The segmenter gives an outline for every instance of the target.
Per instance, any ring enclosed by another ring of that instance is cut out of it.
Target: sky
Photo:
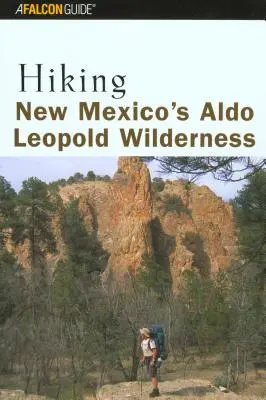
[[[19,157],[0,157],[0,176],[4,176],[16,191],[20,190],[23,180],[33,176],[38,178],[48,183],[61,178],[68,178],[78,172],[83,173],[85,176],[89,170],[93,170],[96,175],[108,175],[113,176],[117,169],[118,157]],[[207,185],[217,196],[221,197],[226,201],[234,198],[238,190],[243,186],[243,182],[237,183],[222,183],[208,176],[198,181],[197,184],[202,185]],[[160,175],[158,165],[153,163],[148,166],[152,177],[159,176],[165,179],[180,179],[174,175]]]
[[[117,155],[164,156],[264,156],[266,144],[265,125],[265,82],[266,56],[265,47],[266,25],[263,21],[186,21],[62,21],[58,30],[58,21],[4,21],[0,26],[0,35],[6,39],[0,42],[0,52],[6,56],[1,66],[3,70],[0,96],[5,107],[1,122],[0,143],[0,172],[18,192],[24,179],[35,176],[47,182],[69,177],[77,172],[85,174],[91,169],[98,175],[113,175],[117,168]],[[256,147],[224,147],[196,147],[147,146],[143,141],[139,147],[121,145],[120,128],[135,129],[154,128],[161,132],[169,128],[176,132],[238,133],[242,136],[249,132],[256,134]],[[99,102],[102,108],[109,105],[117,108],[127,106],[131,109],[136,102],[138,106],[165,107],[170,111],[168,120],[162,121],[157,118],[144,122],[140,117],[120,122],[119,117],[107,122],[102,116],[88,121],[79,118],[79,102]],[[59,132],[87,132],[88,128],[94,129],[94,134],[106,127],[109,131],[109,143],[107,147],[86,146],[78,147],[70,146],[60,153],[56,147],[38,146],[32,147],[26,143],[30,132],[37,132],[41,137],[46,132],[53,132],[56,137]],[[45,120],[39,120],[32,112],[30,120],[16,115],[16,102],[30,103],[32,110],[39,106],[67,106],[66,120],[54,120],[48,112]],[[210,177],[205,177],[196,183],[207,185],[219,196],[226,200],[233,198],[244,183],[225,183],[214,180]],[[121,100],[113,98],[112,77],[118,74],[126,77],[125,96]],[[77,91],[61,90],[62,64],[66,65],[67,73],[75,76],[75,86]],[[102,73],[106,78],[106,92],[94,92],[91,77]],[[201,121],[201,112],[206,102],[211,102],[215,109],[216,120]],[[240,116],[242,107],[253,107],[255,118],[248,122]],[[185,121],[177,120],[176,109],[185,105],[189,111],[189,119]],[[36,91],[36,64],[42,65],[42,92]],[[21,65],[27,66],[27,87],[25,92],[21,92]],[[225,111],[236,103],[240,106],[236,120],[228,117]],[[78,88],[80,74],[83,68],[88,91],[82,92]],[[19,129],[21,139],[26,147],[15,147],[14,142],[14,128]],[[50,91],[50,78],[51,68],[55,79],[55,92]],[[156,165],[150,165],[152,177],[158,175]],[[17,37],[23,37],[28,46],[22,46]],[[221,103],[225,112],[219,111]],[[174,175],[165,178],[174,179]]]
[[[1,68],[1,85],[0,98],[5,110],[1,113],[0,156],[48,157],[61,155],[74,157],[131,155],[152,156],[241,156],[264,157],[266,145],[265,125],[266,81],[265,77],[266,63],[265,41],[266,37],[266,25],[264,21],[160,21],[156,20],[86,21],[0,21],[0,53],[5,55]],[[86,139],[80,147],[73,143],[59,153],[59,132],[68,133],[72,137],[77,132],[82,133]],[[130,128],[140,130],[140,146],[135,146],[131,141],[127,147],[123,138]],[[125,76],[124,97],[118,100],[112,80],[117,75]],[[80,115],[80,103],[88,103],[89,108],[93,102],[99,103],[100,113],[92,112],[90,117]],[[95,142],[95,135],[104,129],[108,129],[108,145],[99,148]],[[95,91],[93,76],[103,75],[106,79],[106,91]],[[66,107],[65,118],[53,120],[52,107]],[[211,118],[202,116],[206,103],[211,103],[215,114]],[[201,143],[200,139],[202,133],[213,134],[213,139],[218,137],[217,141]],[[256,135],[254,146],[245,146],[245,137],[247,133]],[[63,85],[64,75],[73,77],[73,91]],[[255,116],[250,121],[243,117],[245,108],[252,108]],[[179,107],[186,107],[189,113],[184,120],[177,116]],[[148,121],[143,117],[142,108],[148,106],[152,111]],[[114,108],[114,115],[107,118],[103,109],[110,106]],[[17,102],[30,110],[27,114],[17,112]],[[233,133],[241,136],[241,140],[233,145],[229,139]],[[38,90],[37,67],[41,67],[41,91]],[[51,140],[51,135],[46,136],[49,147],[43,143],[44,133],[52,133],[57,140]],[[87,138],[88,129],[93,129],[93,141],[89,144]],[[187,135],[188,140],[182,138],[176,143],[174,139],[179,133]],[[39,145],[37,139],[28,139],[31,132],[41,137]],[[37,110],[43,106],[47,112],[40,118]],[[86,83],[86,91],[81,90],[81,73]],[[128,117],[122,116],[121,109],[128,108]],[[54,92],[51,88],[51,77],[54,77]],[[166,140],[165,133],[169,134],[169,146]],[[24,47],[18,38],[23,38]],[[22,82],[26,84],[22,92]],[[22,65],[26,75],[22,73]]]

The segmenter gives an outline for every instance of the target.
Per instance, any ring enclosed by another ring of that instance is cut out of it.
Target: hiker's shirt
[[[149,338],[142,340],[141,345],[141,346],[143,353],[144,357],[152,357],[153,355],[153,354],[152,350],[156,349],[156,345],[154,340]]]

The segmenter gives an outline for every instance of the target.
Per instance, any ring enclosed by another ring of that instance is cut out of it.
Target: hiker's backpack
[[[165,360],[167,357],[168,356],[165,345],[165,336],[164,331],[162,327],[158,325],[153,325],[149,328],[151,340],[152,339],[153,339],[155,343],[157,351],[158,351],[158,357],[159,357],[163,360]]]

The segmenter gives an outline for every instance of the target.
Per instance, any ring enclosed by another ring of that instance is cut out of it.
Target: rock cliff
[[[129,272],[134,272],[139,265],[143,255],[146,253],[152,253],[151,229],[150,224],[152,217],[152,206],[150,177],[148,169],[138,158],[132,157],[122,157],[119,159],[118,170],[111,182],[87,182],[64,187],[60,189],[60,195],[65,204],[74,198],[79,198],[79,208],[88,229],[97,231],[99,241],[101,242],[104,249],[110,254],[107,274],[111,270],[118,279]]]
[[[208,276],[219,269],[225,269],[229,267],[233,260],[237,258],[236,253],[236,238],[232,212],[232,207],[214,194],[208,187],[192,184],[179,180],[180,181],[167,182],[162,192],[155,194],[153,203],[154,205],[153,217],[154,231],[154,247],[160,256],[164,255],[165,262],[168,263],[174,286],[178,282],[178,278],[181,272],[192,267],[198,268],[203,276]]]
[[[105,277],[111,271],[117,279],[122,279],[128,271],[133,272],[140,266],[142,257],[146,253],[154,255],[163,268],[168,268],[175,288],[181,272],[194,266],[198,268],[204,276],[208,276],[219,269],[227,269],[236,257],[236,240],[231,206],[215,195],[208,187],[191,184],[181,180],[175,181],[167,181],[161,193],[152,191],[149,169],[136,157],[120,157],[118,164],[118,169],[111,181],[104,181],[82,182],[60,187],[59,194],[64,208],[72,199],[79,199],[79,209],[88,230],[97,232],[97,236],[103,247],[110,254]],[[64,247],[56,218],[53,223],[54,230],[59,246],[59,252],[55,257],[50,256],[51,264],[64,255]],[[20,249],[17,254],[21,262],[25,265],[25,250]]]

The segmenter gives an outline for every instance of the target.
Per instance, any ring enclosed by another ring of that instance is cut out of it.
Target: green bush
[[[162,178],[155,177],[152,182],[152,188],[154,192],[162,192],[164,190],[165,184],[165,183]]]
[[[175,195],[169,195],[165,197],[164,201],[165,205],[165,208],[167,212],[174,212],[178,214],[185,213],[190,215],[190,211],[189,210],[184,204],[180,197]]]
[[[222,375],[221,375],[214,377],[213,382],[214,386],[218,387],[221,386],[228,388],[227,387],[228,383],[228,379],[224,374]]]

